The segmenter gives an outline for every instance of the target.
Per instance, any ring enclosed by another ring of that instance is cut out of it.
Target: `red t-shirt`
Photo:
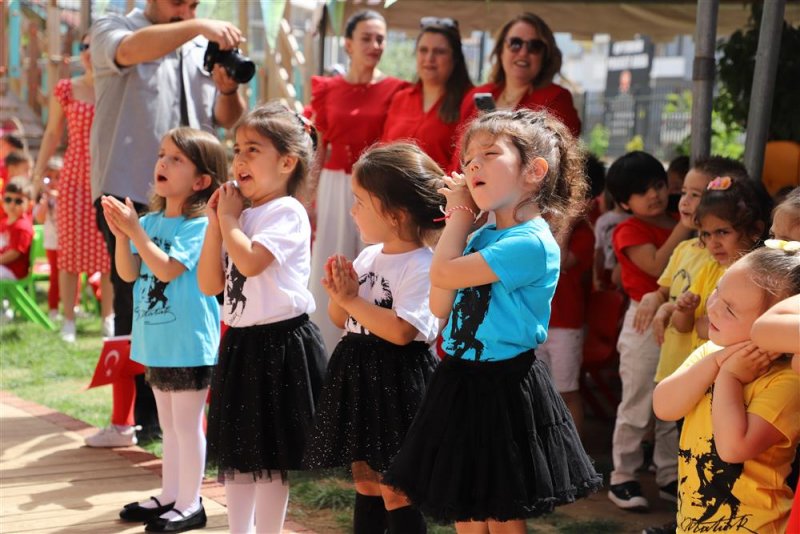
[[[624,221],[615,227],[612,239],[614,251],[621,268],[622,285],[625,292],[631,299],[638,302],[644,294],[658,289],[657,278],[649,275],[636,266],[623,252],[625,248],[651,243],[657,248],[660,248],[672,233],[672,228],[663,228],[651,225],[633,216]]]
[[[20,257],[5,266],[12,271],[18,280],[24,278],[28,273],[30,265],[30,250],[34,234],[33,226],[30,217],[26,215],[9,224],[7,218],[0,219],[0,254],[10,250],[15,250],[21,253]]]
[[[438,116],[442,101],[441,97],[427,112],[423,112],[423,91],[420,83],[395,93],[391,102],[385,124],[381,141],[388,142],[402,140],[412,140],[433,159],[437,162],[443,170],[447,170],[453,155],[455,143],[455,133],[459,122],[446,123]]]
[[[585,321],[585,307],[590,285],[588,275],[593,265],[595,239],[593,230],[586,220],[580,220],[573,230],[568,245],[568,250],[577,258],[577,263],[568,269],[561,271],[551,306],[551,316],[549,326],[559,328],[582,328]]]
[[[798,483],[794,494],[794,498],[786,533],[787,534],[795,534],[800,533],[800,483]]]
[[[332,77],[313,76],[311,80],[312,94],[310,105],[312,109],[315,126],[321,132],[323,144],[330,146],[330,153],[323,167],[333,170],[343,170],[347,173],[351,172],[352,166],[364,150],[380,139],[391,100],[396,92],[408,86],[408,82],[395,78],[387,77],[378,82],[370,84],[354,84],[347,82],[342,76]]]

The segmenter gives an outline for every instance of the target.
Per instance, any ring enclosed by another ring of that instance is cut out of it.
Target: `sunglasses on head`
[[[538,55],[544,52],[547,47],[546,43],[540,39],[535,39],[525,40],[519,37],[511,37],[506,40],[506,45],[509,50],[515,53],[520,51],[524,45],[526,48],[528,53]]]
[[[458,21],[452,18],[448,17],[444,17],[442,18],[430,16],[420,18],[420,28],[423,28],[431,26],[440,26],[458,29]]]
[[[80,43],[78,49],[79,47],[79,51],[82,52],[88,50],[90,46],[88,43]]]
[[[7,196],[3,199],[5,204],[11,204],[22,205],[25,201],[26,200],[20,197],[15,197]]]

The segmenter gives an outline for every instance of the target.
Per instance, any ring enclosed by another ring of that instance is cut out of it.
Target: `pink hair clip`
[[[717,177],[710,182],[707,187],[707,190],[716,190],[721,191],[726,190],[730,188],[733,182],[729,176],[724,176],[722,177]]]

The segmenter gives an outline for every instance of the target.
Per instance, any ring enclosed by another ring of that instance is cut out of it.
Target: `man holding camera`
[[[99,203],[101,195],[111,195],[123,200],[128,196],[140,213],[148,203],[161,138],[171,129],[182,125],[213,132],[216,127],[231,127],[243,113],[246,104],[238,92],[238,84],[221,65],[215,64],[211,73],[203,69],[203,57],[209,41],[217,43],[222,51],[234,49],[243,38],[240,30],[228,22],[196,18],[197,0],[148,0],[144,10],[136,8],[125,16],[110,15],[95,21],[90,32],[90,50],[95,81],[96,103],[90,143],[92,195],[95,205],[97,224],[104,236],[112,261],[112,280],[114,291],[115,335],[130,335],[132,322],[132,285],[118,277],[114,263],[115,240],[106,223]],[[107,447],[132,445],[137,441],[129,410],[132,384],[114,384],[115,404],[110,427],[87,439],[88,446]],[[136,377],[136,423],[144,427],[141,436],[158,434],[159,428],[152,393],[143,381],[143,374]]]

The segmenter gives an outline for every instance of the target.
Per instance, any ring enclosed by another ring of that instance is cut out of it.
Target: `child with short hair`
[[[646,510],[649,505],[636,478],[636,472],[643,462],[641,443],[654,419],[651,405],[655,374],[660,354],[660,349],[649,326],[640,331],[634,323],[640,301],[644,295],[658,288],[657,279],[667,265],[669,258],[678,244],[690,236],[692,229],[682,221],[677,224],[667,212],[667,175],[661,163],[649,154],[637,150],[622,156],[612,164],[607,176],[607,187],[619,204],[634,216],[616,226],[613,237],[614,250],[620,264],[623,289],[631,298],[617,345],[620,356],[620,372],[622,383],[622,398],[618,408],[612,444],[614,469],[611,473],[609,499],[624,510]],[[676,466],[677,430],[676,425],[655,419],[654,461],[656,468],[656,481],[662,498],[674,501],[676,493]]]
[[[28,179],[20,177],[10,179],[4,189],[3,202],[6,216],[0,219],[0,279],[9,280],[18,280],[27,276],[30,269],[30,250],[34,235],[33,226],[29,211],[33,196],[33,188]]]
[[[13,151],[6,155],[4,159],[5,166],[7,170],[9,178],[21,177],[30,178],[33,163],[31,157],[27,152],[19,151]]]
[[[622,208],[614,199],[606,187],[604,193],[605,203],[607,210],[598,217],[594,225],[595,247],[595,256],[593,274],[593,281],[595,289],[599,290],[614,289],[616,285],[613,280],[613,273],[618,265],[613,246],[613,233],[618,224],[628,219],[631,215]]]
[[[777,301],[800,293],[800,244],[795,248],[773,244],[778,248],[762,247],[741,258],[726,271],[708,302],[710,340],[691,354],[678,370],[656,387],[652,403],[658,417],[667,420],[685,419],[680,439],[678,533],[711,532],[756,532],[760,534],[784,534],[792,502],[792,493],[786,481],[800,436],[800,377],[790,369],[790,360],[773,344],[765,350],[753,343],[750,336],[757,318]]]
[[[679,213],[679,203],[682,196],[683,186],[686,177],[690,169],[690,159],[687,155],[678,156],[671,160],[667,168],[668,186],[668,213]]]

